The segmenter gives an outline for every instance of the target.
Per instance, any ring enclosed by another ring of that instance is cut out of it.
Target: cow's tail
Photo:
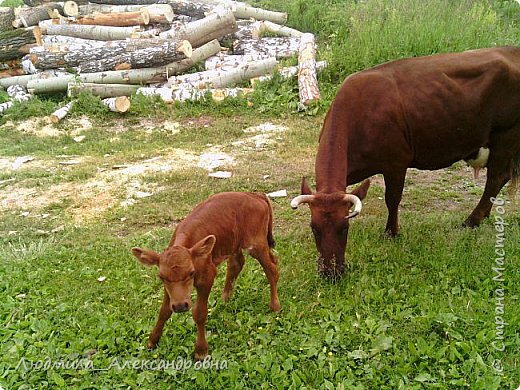
[[[509,195],[512,199],[514,197],[517,191],[520,184],[520,153],[513,158],[512,163],[512,176],[509,188]]]

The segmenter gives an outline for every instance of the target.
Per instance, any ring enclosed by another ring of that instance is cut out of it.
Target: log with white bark
[[[174,19],[174,13],[171,6],[168,4],[136,5],[120,5],[98,4],[90,3],[85,5],[81,5],[78,12],[82,15],[87,15],[95,13],[101,13],[106,14],[128,12],[135,12],[145,8],[148,11],[150,19],[150,23],[154,23],[171,24]]]
[[[211,88],[223,88],[256,77],[270,73],[276,68],[277,64],[276,58],[272,57],[267,59],[257,61],[244,64],[232,70],[222,70],[218,69],[176,76],[169,79],[167,84],[174,88],[178,88],[182,85],[186,86],[188,85],[194,88],[204,89]]]
[[[299,51],[298,62],[298,81],[300,102],[306,106],[312,102],[320,99],[320,93],[317,80],[315,55],[316,55],[314,34],[306,33],[302,35]]]
[[[2,31],[12,29],[13,25],[12,24],[15,18],[14,12],[14,8],[8,7],[0,7],[0,31]]]
[[[51,79],[46,79],[33,77],[29,80],[16,80],[20,84],[24,83],[32,93],[45,93],[67,91],[68,83],[78,79],[82,82],[91,83],[120,84],[133,84],[156,83],[166,81],[169,76],[182,73],[193,66],[197,63],[219,52],[220,46],[218,40],[214,40],[194,50],[191,57],[160,67],[101,72],[80,74],[76,76],[69,74],[62,75]],[[2,80],[0,80],[0,86],[2,86]]]
[[[18,102],[22,102],[30,100],[33,96],[32,94],[28,93],[27,88],[23,86],[19,85],[12,85],[6,89],[6,91],[9,97],[14,101]]]
[[[72,24],[105,26],[124,27],[128,27],[138,25],[148,25],[150,21],[150,15],[146,9],[136,11],[106,14],[96,13],[92,15],[77,18],[71,22]]]
[[[7,101],[7,102],[0,104],[0,115],[3,115],[8,109],[12,107],[14,103],[11,101]]]
[[[250,6],[242,2],[223,0],[217,0],[217,3],[231,8],[236,18],[243,19],[248,19],[252,18],[258,20],[266,20],[275,23],[284,25],[287,21],[287,14],[285,13],[267,10]]]
[[[205,61],[205,70],[211,70],[216,69],[231,70],[235,68],[248,62],[257,61],[263,59],[270,58],[262,55],[232,55],[220,53],[216,55],[209,58]]]
[[[0,31],[0,61],[6,61],[23,57],[28,51],[28,45],[36,42],[34,35],[30,30],[19,29],[15,30]]]
[[[262,37],[266,32],[272,33],[280,36],[300,38],[304,34],[300,31],[286,26],[284,26],[265,20],[253,22],[251,29],[252,38],[258,39]]]
[[[128,38],[131,38],[134,33],[140,31],[140,26],[126,27],[98,26],[92,25],[55,24],[54,24],[41,27],[42,34],[53,35],[61,35],[87,39],[108,41],[115,40],[120,40]]]
[[[62,45],[54,50],[47,50],[41,47],[34,48],[29,56],[35,67],[43,70],[64,67],[75,67],[86,73],[93,72],[100,72],[108,70],[119,70],[162,65],[169,62],[178,61],[192,55],[192,49],[189,41],[169,41],[151,38],[151,39],[109,41],[100,47],[98,43],[89,45],[85,44],[76,46],[70,45],[65,49]]]
[[[95,96],[98,96],[102,98],[116,97],[119,96],[129,96],[136,92],[139,86],[135,85],[125,84],[106,84],[86,83],[82,83],[73,82],[69,83],[67,93],[68,97],[77,97],[82,92],[86,92],[90,93]]]
[[[261,55],[279,58],[277,59],[291,57],[297,55],[299,51],[300,38],[286,37],[270,37],[272,38],[250,39],[235,41],[233,45],[233,50],[234,54],[257,55]]]
[[[181,39],[188,40],[195,48],[214,39],[219,39],[226,35],[234,32],[237,28],[236,20],[232,12],[228,9],[220,9],[219,11],[213,12],[204,18],[187,24],[178,23],[174,23],[171,29],[160,34],[159,37],[166,39]]]
[[[52,123],[57,123],[63,119],[69,112],[72,107],[73,103],[74,102],[69,102],[69,103],[62,107],[57,110],[50,115],[49,118]]]
[[[116,97],[106,98],[102,100],[102,103],[110,109],[110,111],[115,112],[122,113],[127,112],[131,105],[130,99],[126,96],[120,96]]]
[[[63,15],[72,17],[76,17],[79,16],[79,6],[76,1],[69,0],[64,2],[63,7]]]
[[[296,76],[298,73],[298,66],[293,66],[289,67],[285,67],[278,70],[281,78],[286,79]],[[273,75],[265,75],[251,80],[253,86],[258,82],[263,82],[271,80],[273,77]],[[328,62],[324,61],[317,61],[316,64],[316,71],[320,71],[326,68]]]
[[[154,87],[142,87],[137,90],[137,94],[142,94],[146,96],[158,96],[167,103],[172,103],[175,101],[183,102],[184,101],[194,101],[203,100],[209,97],[216,101],[221,101],[228,97],[239,97],[244,96],[253,92],[253,89],[249,88],[233,88],[211,89],[196,89],[192,88],[188,85],[178,89],[173,89],[166,87],[152,88]]]
[[[12,85],[20,85],[28,87],[28,83],[32,80],[36,80],[39,79],[43,80],[48,79],[52,81],[61,76],[69,76],[70,74],[66,72],[57,70],[49,70],[36,74],[16,76],[0,79],[0,87],[7,88]]]
[[[20,12],[17,18],[21,21],[24,27],[28,27],[32,26],[37,25],[40,21],[50,19],[49,13],[56,9],[60,13],[64,12],[62,6],[57,3],[49,3],[40,6],[24,9]]]

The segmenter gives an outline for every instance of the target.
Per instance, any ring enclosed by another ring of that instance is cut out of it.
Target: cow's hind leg
[[[245,260],[242,252],[240,250],[239,252],[231,256],[228,261],[227,270],[227,274],[224,289],[222,294],[222,298],[225,302],[230,298],[233,287],[234,284],[238,275],[241,271],[244,265]]]
[[[475,227],[479,226],[483,219],[489,216],[492,207],[492,203],[491,199],[496,197],[507,182],[511,179],[512,171],[512,155],[510,159],[507,155],[498,153],[492,150],[489,157],[487,165],[487,178],[484,192],[477,206],[463,224],[466,227]]]
[[[402,196],[406,173],[406,168],[401,169],[401,168],[386,172],[383,174],[385,182],[385,201],[388,211],[388,218],[385,230],[385,234],[391,237],[396,236],[399,232],[398,209]]]
[[[277,270],[277,262],[276,258],[271,251],[267,245],[259,247],[254,247],[249,250],[250,255],[259,261],[263,268],[270,285],[270,306],[272,310],[276,312],[280,310],[281,307],[279,301],[277,290],[277,285],[279,277],[279,274]]]

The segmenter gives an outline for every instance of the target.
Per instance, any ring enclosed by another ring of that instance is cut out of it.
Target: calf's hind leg
[[[236,280],[244,265],[245,260],[242,252],[240,251],[231,256],[228,261],[227,268],[227,274],[224,289],[222,294],[222,298],[225,302],[230,298],[234,283]]]
[[[249,251],[250,255],[259,261],[263,268],[270,285],[270,307],[273,311],[278,312],[281,308],[277,291],[277,285],[279,277],[279,274],[277,270],[277,261],[275,257],[267,245],[260,247],[254,247]]]

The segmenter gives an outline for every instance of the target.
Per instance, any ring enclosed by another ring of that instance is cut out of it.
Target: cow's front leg
[[[168,294],[165,289],[163,301],[160,310],[158,320],[154,328],[149,337],[148,344],[148,349],[154,349],[162,335],[164,326],[166,321],[171,317],[172,311]]]
[[[213,283],[213,279],[207,281],[204,285],[196,287],[197,291],[197,299],[194,307],[192,313],[194,321],[197,327],[197,339],[196,339],[194,355],[195,360],[203,360],[208,354],[208,344],[205,335],[205,325],[207,321],[208,311],[208,300],[211,289]]]
[[[388,211],[388,218],[385,230],[385,234],[391,237],[395,237],[399,232],[398,209],[402,196],[406,173],[406,168],[402,169],[397,169],[384,173],[385,187],[385,201]]]

